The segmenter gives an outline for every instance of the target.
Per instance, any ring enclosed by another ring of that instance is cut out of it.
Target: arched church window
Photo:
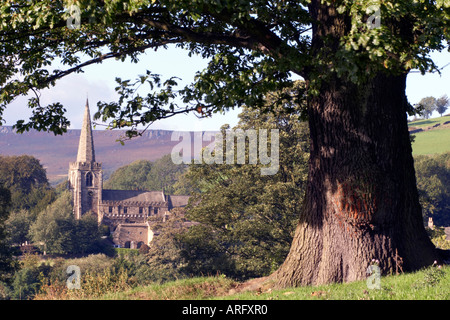
[[[90,172],[89,171],[86,175],[86,186],[89,187],[93,186],[93,174]]]

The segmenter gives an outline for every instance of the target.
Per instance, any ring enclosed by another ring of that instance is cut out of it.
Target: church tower
[[[102,219],[100,211],[100,205],[102,201],[102,172],[101,163],[95,162],[95,154],[93,137],[90,117],[89,104],[87,99],[85,109],[84,116],[79,143],[76,162],[70,163],[68,176],[69,182],[69,189],[71,190],[73,198],[74,214],[76,219],[80,219],[84,215],[89,212],[95,215],[100,223]]]

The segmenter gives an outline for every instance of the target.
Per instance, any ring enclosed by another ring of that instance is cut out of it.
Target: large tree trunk
[[[415,270],[430,264],[439,259],[438,253],[425,231],[416,186],[414,165],[406,118],[407,100],[405,92],[407,74],[389,75],[381,72],[376,75],[368,74],[364,84],[361,80],[357,85],[324,69],[315,72],[326,75],[317,95],[308,102],[311,148],[308,183],[305,203],[290,251],[284,263],[271,277],[280,287],[360,280],[367,278],[366,271],[372,259],[379,260],[382,273],[395,272],[397,266],[404,271]],[[348,33],[351,27],[351,19],[347,16],[338,14],[332,6],[317,0],[312,0],[309,7],[312,18],[318,22],[313,24],[312,52],[320,58],[324,51],[331,57],[338,50],[340,38]]]
[[[378,259],[383,273],[395,272],[397,265],[405,271],[418,269],[439,260],[438,254],[425,232],[416,186],[414,166],[406,118],[407,100],[405,94],[406,75],[390,76],[380,74],[363,85],[345,83],[335,79],[322,86],[320,95],[312,99],[309,106],[309,122],[311,134],[311,151],[307,191],[305,203],[289,254],[284,263],[274,275],[279,287],[360,280],[367,277],[366,270],[372,259]],[[403,260],[400,266],[396,258]]]

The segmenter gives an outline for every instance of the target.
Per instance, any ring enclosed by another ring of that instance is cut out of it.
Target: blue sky
[[[60,101],[66,108],[72,129],[80,129],[86,97],[90,100],[91,114],[97,110],[96,105],[98,101],[112,102],[116,96],[114,89],[116,85],[114,80],[116,76],[126,79],[135,79],[140,74],[144,74],[147,69],[154,73],[161,74],[164,79],[172,76],[176,76],[182,79],[181,85],[187,84],[193,80],[196,71],[202,70],[208,62],[199,57],[189,57],[186,51],[179,49],[171,48],[167,50],[149,51],[142,55],[138,64],[107,61],[102,64],[88,67],[85,73],[71,75],[61,80],[50,90],[42,91],[41,102],[45,104]],[[237,125],[239,109],[228,111],[225,115],[215,114],[211,119],[199,119],[194,115],[180,115],[154,123],[150,128],[155,129],[199,131],[204,130],[218,131],[222,125],[226,123],[232,126]],[[450,65],[443,69],[441,76],[437,73],[422,75],[418,73],[411,73],[408,77],[406,90],[409,101],[413,104],[419,102],[422,97],[429,96],[439,97],[444,94],[450,95]],[[4,114],[6,121],[6,125],[13,125],[16,120],[25,118],[29,112],[26,106],[26,98],[22,97],[16,100],[8,107]],[[441,68],[450,62],[450,52],[433,53],[432,57]],[[99,125],[96,129],[103,129]]]

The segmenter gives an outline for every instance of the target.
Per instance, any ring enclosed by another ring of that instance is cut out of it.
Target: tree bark
[[[407,99],[405,95],[406,75],[392,76],[379,74],[362,85],[351,84],[335,79],[322,87],[321,93],[309,103],[309,120],[311,139],[311,150],[307,191],[305,203],[288,257],[278,271],[273,275],[279,287],[354,281],[367,278],[366,269],[373,258],[379,260],[382,273],[392,273],[400,262],[395,260],[396,255],[402,259],[402,267],[404,271],[416,270],[439,260],[439,255],[425,231],[417,192],[414,166],[406,116]]]

